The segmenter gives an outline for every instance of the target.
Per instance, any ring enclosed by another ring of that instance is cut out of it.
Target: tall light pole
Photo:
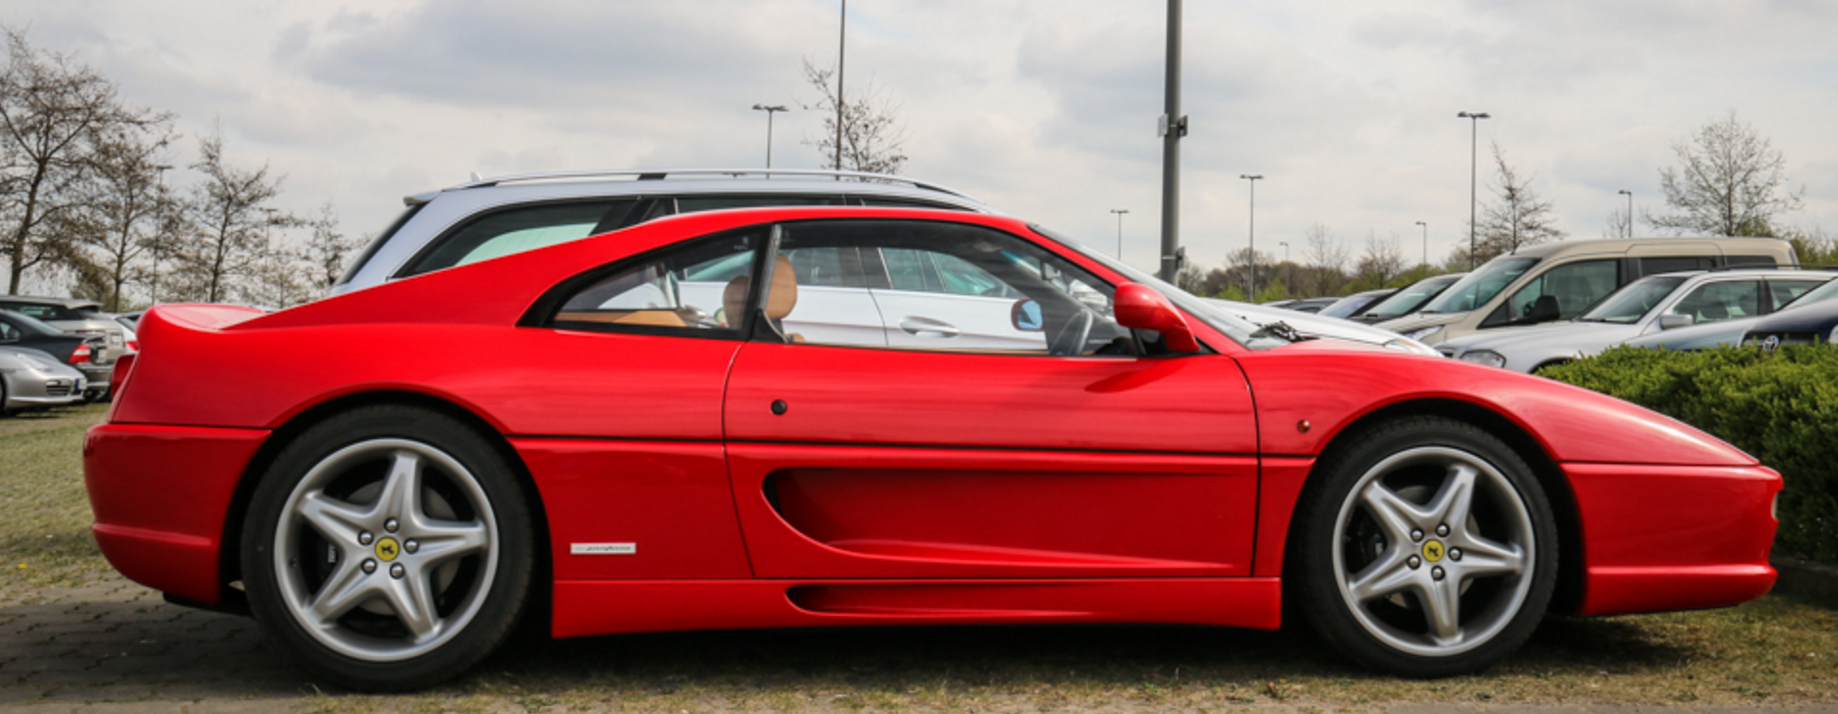
[[[1123,215],[1129,213],[1129,209],[1110,209],[1111,213],[1116,214],[1117,218],[1117,237],[1118,241],[1117,258],[1119,262],[1123,262],[1122,253],[1123,238],[1122,229]]]
[[[1423,241],[1423,258],[1422,262],[1423,268],[1421,272],[1426,274],[1428,269],[1427,256],[1427,223],[1423,221],[1416,221],[1415,224],[1422,227]]]
[[[841,10],[839,26],[839,58],[837,76],[835,153],[835,170],[842,171],[842,156],[845,96],[844,91],[844,83],[846,51],[846,0],[841,0]]]
[[[1167,11],[1165,85],[1165,108],[1160,118],[1158,129],[1163,140],[1163,163],[1162,186],[1160,279],[1170,283],[1176,283],[1182,255],[1179,245],[1179,139],[1187,134],[1188,118],[1180,113],[1181,32],[1182,0],[1168,0]]]
[[[1240,178],[1250,182],[1249,203],[1250,208],[1248,228],[1249,246],[1249,291],[1247,297],[1247,302],[1255,302],[1255,280],[1256,276],[1255,261],[1256,261],[1254,231],[1255,191],[1255,182],[1264,178],[1264,175],[1251,175],[1241,174]]]
[[[1627,196],[1627,203],[1628,207],[1626,217],[1626,221],[1625,238],[1631,239],[1632,235],[1632,226],[1633,222],[1632,211],[1633,194],[1627,189],[1618,190],[1618,194]]]
[[[1284,248],[1284,257],[1283,261],[1285,269],[1285,277],[1284,284],[1287,292],[1293,290],[1291,283],[1293,276],[1293,267],[1289,263],[1289,244],[1285,241],[1278,243]]]
[[[768,128],[766,148],[766,157],[765,168],[771,169],[773,115],[778,112],[788,111],[787,107],[780,105],[768,105],[756,103],[751,109],[757,110],[766,111],[768,115]]]
[[[1477,180],[1477,135],[1478,120],[1490,118],[1489,114],[1485,112],[1474,113],[1463,111],[1458,113],[1458,118],[1471,118],[1471,207],[1470,230],[1470,269],[1475,268],[1476,242],[1476,230]]]

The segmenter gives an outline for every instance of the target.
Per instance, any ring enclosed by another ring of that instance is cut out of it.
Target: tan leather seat
[[[778,256],[775,262],[775,268],[765,312],[767,317],[775,326],[795,309],[798,295],[798,286],[795,270],[789,259],[784,256]],[[738,327],[745,309],[751,282],[750,277],[744,275],[732,279],[724,289],[723,299],[728,325],[732,327]],[[803,337],[795,333],[785,335],[791,342],[804,342]]]

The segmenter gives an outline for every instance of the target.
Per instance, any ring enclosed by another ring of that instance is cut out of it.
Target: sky
[[[1478,134],[1482,196],[1488,191],[1491,143],[1553,208],[1571,239],[1600,238],[1631,190],[1636,212],[1665,212],[1658,173],[1696,128],[1734,113],[1785,154],[1791,188],[1804,191],[1804,208],[1783,221],[1800,228],[1838,230],[1838,3],[1827,0],[1394,0],[1242,0],[1184,4],[1183,106],[1191,131],[1182,142],[1180,238],[1194,264],[1213,267],[1252,238],[1250,187],[1240,174],[1262,174],[1255,193],[1255,240],[1260,252],[1302,259],[1305,232],[1319,223],[1357,256],[1369,236],[1396,237],[1413,263],[1425,249],[1437,263],[1467,237],[1472,130]],[[556,170],[763,166],[767,116],[753,104],[787,104],[773,125],[773,166],[820,168],[818,93],[802,81],[802,62],[833,67],[838,50],[839,0],[486,0],[330,2],[307,0],[5,0],[0,21],[40,48],[71,54],[115,81],[126,102],[177,114],[175,165],[196,161],[196,140],[217,128],[233,165],[268,165],[285,179],[279,207],[306,215],[330,201],[348,233],[379,232],[402,208],[401,197],[485,176]],[[958,189],[996,207],[1114,252],[1121,208],[1124,259],[1152,271],[1159,248],[1166,3],[1158,0],[858,0],[848,5],[846,79],[851,95],[871,87],[903,126],[906,175]],[[1477,125],[1456,116],[1461,110],[1492,114]]]

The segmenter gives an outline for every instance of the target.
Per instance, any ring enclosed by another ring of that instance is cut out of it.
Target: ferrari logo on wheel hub
[[[378,559],[386,562],[395,560],[400,551],[400,546],[394,538],[386,537],[377,541],[375,548],[375,552]]]
[[[1425,542],[1422,548],[1422,554],[1425,560],[1432,563],[1438,562],[1443,558],[1445,551],[1443,544],[1439,541],[1435,540],[1430,540]]]

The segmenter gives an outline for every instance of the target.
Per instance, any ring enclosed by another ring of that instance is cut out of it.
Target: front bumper
[[[81,403],[89,380],[82,377],[47,377],[12,375],[6,378],[5,403],[0,405],[0,409],[11,410],[44,408]]]
[[[226,519],[232,497],[252,457],[270,433],[264,430],[142,425],[106,423],[90,428],[84,442],[84,476],[95,519],[93,533],[106,559],[123,575],[148,587],[202,603],[215,604],[220,600],[220,563]]]
[[[1705,467],[1577,463],[1562,465],[1573,489],[1579,514],[1585,575],[1583,601],[1576,615],[1600,615],[1696,609],[1734,605],[1760,597],[1771,588],[1777,575],[1767,561],[1778,524],[1771,509],[1782,484],[1780,474],[1766,467]]]

